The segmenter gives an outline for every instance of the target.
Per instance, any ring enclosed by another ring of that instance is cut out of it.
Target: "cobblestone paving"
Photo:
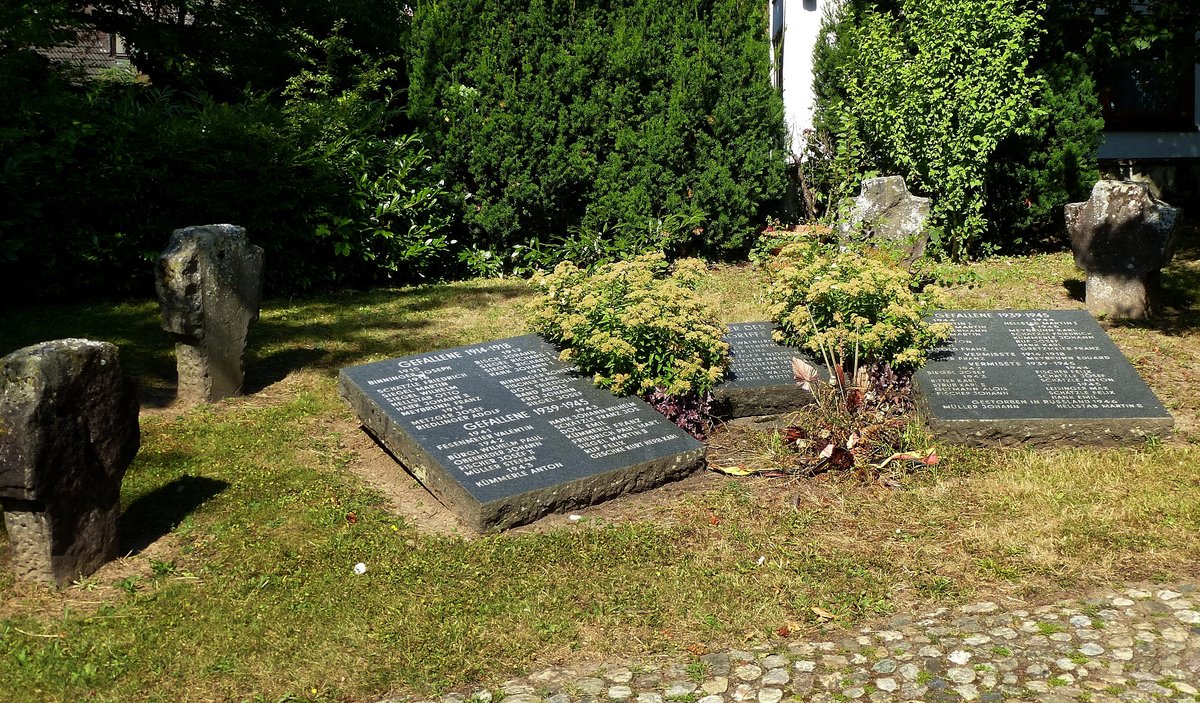
[[[881,626],[848,630],[826,639],[796,640],[753,649],[716,652],[664,666],[614,665],[590,669],[554,668],[496,686],[446,695],[434,703],[542,703],[752,703],[859,701],[867,702],[928,701],[939,703],[1012,701],[1118,703],[1200,700],[1200,591],[1195,583],[1132,587],[1097,597],[1030,609],[1008,609],[994,602],[978,602],[955,608],[941,608],[918,617],[896,617]]]

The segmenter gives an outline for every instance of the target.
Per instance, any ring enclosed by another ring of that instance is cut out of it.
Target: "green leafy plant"
[[[401,273],[406,280],[430,273],[453,244],[449,237],[448,192],[430,172],[431,158],[418,134],[396,134],[402,111],[391,87],[397,77],[396,57],[375,58],[355,48],[341,35],[344,23],[337,23],[330,38],[312,42],[325,59],[302,70],[287,82],[283,112],[299,143],[304,145],[303,159],[337,186],[328,201],[317,204],[310,216],[315,239],[328,242],[335,256],[354,259],[362,268],[387,275]]]
[[[620,259],[654,249],[680,256],[742,254],[749,248],[756,224],[775,210],[787,187],[782,99],[770,84],[765,15],[757,5],[736,0],[687,0],[667,5],[649,0],[614,3],[578,3],[568,0],[528,3],[511,0],[474,0],[458,3],[420,3],[414,15],[409,113],[428,137],[439,174],[454,191],[466,241],[513,268],[569,260],[581,266]],[[522,259],[529,253],[551,257],[537,262]]]
[[[1067,18],[1079,18],[1080,8],[1054,9],[1047,20],[1045,2],[1019,3],[1008,0],[887,0],[877,3],[848,0],[826,17],[823,33],[831,41],[819,42],[814,55],[816,104],[814,131],[806,138],[807,159],[802,173],[804,189],[823,210],[825,220],[835,220],[863,179],[882,172],[904,174],[912,191],[932,197],[933,251],[956,258],[1032,242],[1056,222],[1065,201],[1082,195],[1096,177],[1095,153],[1100,132],[1099,106],[1076,28],[1068,26]]]
[[[600,266],[591,274],[569,262],[560,263],[552,272],[534,277],[540,294],[532,304],[531,329],[562,348],[562,357],[593,376],[596,384],[619,395],[632,394],[656,398],[660,406],[671,402],[675,415],[693,416],[685,429],[703,423],[708,397],[714,385],[723,377],[728,365],[728,345],[723,340],[726,329],[694,292],[706,270],[702,262],[688,258],[669,265],[663,253],[650,253],[625,261]],[[693,398],[692,402],[679,403],[670,399]]]
[[[924,362],[927,351],[948,337],[949,329],[944,325],[931,325],[923,319],[932,309],[931,293],[913,293],[910,275],[850,250],[832,256],[813,253],[794,261],[786,261],[775,271],[769,292],[770,314],[777,326],[776,338],[780,341],[822,355],[830,361],[854,359],[864,362],[883,362],[900,369],[912,369]]]

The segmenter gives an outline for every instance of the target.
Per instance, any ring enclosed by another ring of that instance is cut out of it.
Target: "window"
[[[1190,65],[1181,68],[1158,57],[1147,57],[1141,60],[1129,61],[1116,64],[1100,80],[1100,98],[1107,131],[1196,131],[1194,67]]]
[[[128,60],[129,56],[127,48],[123,38],[116,34],[108,34],[108,52],[111,57]]]

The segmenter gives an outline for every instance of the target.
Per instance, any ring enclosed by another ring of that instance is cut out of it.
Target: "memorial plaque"
[[[616,397],[577,374],[573,366],[558,360],[558,351],[535,334],[346,368],[339,374],[339,390],[367,428],[431,492],[477,530],[502,529],[526,523],[552,512],[598,503],[623,494],[645,490],[689,474],[703,463],[705,447],[636,397]]]
[[[1114,445],[1141,442],[1148,436],[1169,436],[1175,421],[1088,311],[1082,310],[1047,311],[941,311],[931,321],[948,323],[954,328],[950,344],[930,354],[930,360],[916,375],[919,406],[934,432],[952,442],[974,444]]]
[[[774,325],[771,321],[731,324],[725,339],[730,344],[731,362],[728,378],[714,388],[714,410],[719,416],[732,418],[790,412],[813,402],[813,394],[802,389],[794,379],[791,360],[794,356],[808,357],[798,350],[776,343],[772,337]]]

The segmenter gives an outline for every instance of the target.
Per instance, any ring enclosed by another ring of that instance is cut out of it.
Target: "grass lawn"
[[[122,533],[127,556],[61,592],[15,583],[8,571],[8,538],[0,536],[0,689],[8,701],[374,700],[388,693],[430,694],[480,681],[494,682],[553,661],[665,654],[688,658],[691,651],[771,638],[785,625],[794,631],[826,627],[821,610],[842,625],[909,608],[986,596],[1050,600],[1115,582],[1195,576],[1200,562],[1200,302],[1200,257],[1194,233],[1165,274],[1169,310],[1156,322],[1104,326],[1178,420],[1175,438],[1131,450],[975,450],[938,446],[940,465],[905,477],[898,491],[834,475],[804,480],[727,477],[713,473],[587,511],[577,524],[556,516],[505,534],[481,537],[455,533],[455,523],[365,438],[336,394],[336,372],[342,366],[522,333],[530,289],[521,281],[491,280],[267,302],[251,336],[246,397],[187,411],[171,405],[174,371],[170,345],[152,302],[28,308],[2,312],[0,354],[45,339],[73,336],[113,341],[143,388],[142,450],[124,479]],[[990,260],[946,271],[956,307],[1079,308],[1083,282],[1066,253]],[[730,322],[762,319],[761,274],[748,266],[717,268],[705,291]],[[355,562],[367,563],[366,575],[353,574]]]

